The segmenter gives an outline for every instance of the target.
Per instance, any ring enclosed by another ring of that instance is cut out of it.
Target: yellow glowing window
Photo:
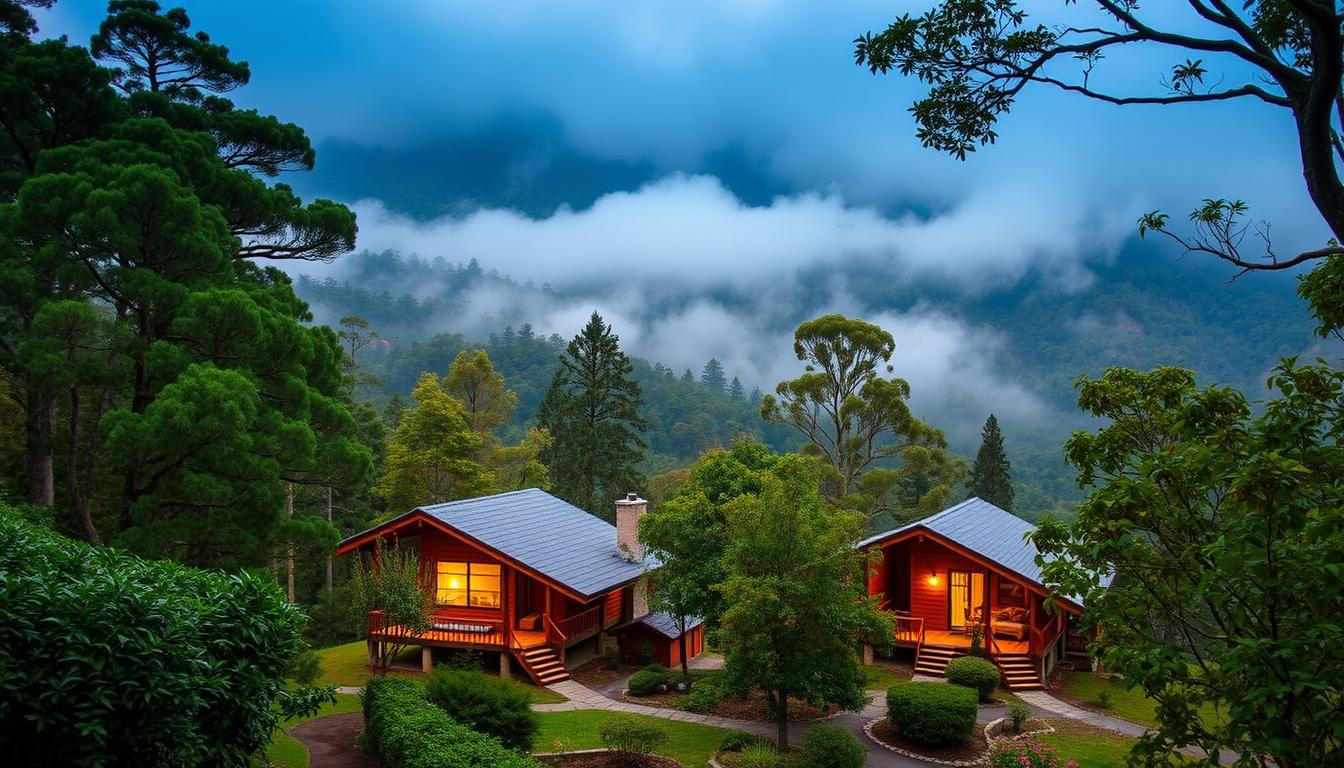
[[[499,564],[492,564],[438,561],[436,565],[436,601],[439,605],[465,607],[499,608],[501,572]]]

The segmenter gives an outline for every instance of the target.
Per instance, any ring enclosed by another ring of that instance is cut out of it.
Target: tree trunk
[[[287,547],[286,560],[287,598],[290,603],[296,602],[295,577],[295,549],[291,542]],[[286,507],[287,515],[291,520],[294,516],[293,501],[293,483],[286,483]]]
[[[54,503],[53,451],[52,441],[55,430],[55,407],[54,400],[29,381],[27,394],[25,467],[27,479],[29,502],[35,505],[51,507]]]
[[[787,704],[787,696],[781,691],[775,694],[777,701],[777,712],[776,716],[777,734],[777,746],[780,752],[786,751],[789,746],[789,738]]]
[[[325,565],[325,586],[328,591],[333,590],[333,558],[332,553],[328,552]],[[333,493],[332,488],[329,484],[326,489],[326,517],[328,522],[331,523],[333,519]]]
[[[679,640],[682,672],[683,671],[683,680],[689,680],[688,656],[687,653],[688,648],[687,644],[685,624],[683,620]]]
[[[69,425],[67,433],[67,493],[72,508],[80,523],[82,536],[90,543],[96,545],[101,543],[89,509],[89,498],[80,477],[80,465],[81,447],[80,443],[81,417],[81,403],[78,386],[71,386],[69,391],[70,399]]]

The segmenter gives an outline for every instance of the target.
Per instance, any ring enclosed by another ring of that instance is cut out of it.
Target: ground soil
[[[747,698],[726,697],[721,704],[705,714],[740,720],[774,722],[774,717],[769,712],[765,695],[758,691],[753,691]],[[839,710],[835,707],[819,708],[797,700],[789,699],[789,721],[794,722],[804,722],[822,719],[831,716]],[[624,697],[627,702],[672,709],[679,709],[676,703],[687,694],[669,691],[645,696],[636,696],[628,694]]]
[[[356,742],[356,738],[363,728],[363,713],[356,712],[322,717],[299,724],[287,729],[287,733],[302,743],[309,751],[310,765],[316,768],[377,768],[377,764],[372,755],[364,751]]]
[[[889,721],[884,720],[873,727],[873,735],[878,741],[910,752],[917,755],[944,760],[959,761],[973,761],[984,757],[988,751],[988,745],[984,737],[983,728],[979,725],[973,730],[971,739],[963,744],[934,747],[921,744],[905,739]]]
[[[570,670],[571,678],[580,683],[591,688],[600,689],[612,682],[628,677],[641,669],[641,667],[623,663],[619,664],[616,669],[607,669],[603,667],[604,658],[595,658],[575,668]]]
[[[541,756],[537,758],[540,762],[558,768],[628,768],[628,764],[624,762],[616,755],[609,753],[591,753],[587,754]],[[650,755],[637,764],[643,768],[680,768],[680,763],[670,758]]]

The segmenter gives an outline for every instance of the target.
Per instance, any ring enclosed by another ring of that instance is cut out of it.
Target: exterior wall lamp
[[[938,576],[936,570],[931,570],[928,577],[928,583],[932,586],[937,586],[938,582]]]

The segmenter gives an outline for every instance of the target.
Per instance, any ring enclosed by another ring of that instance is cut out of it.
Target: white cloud
[[[971,293],[1009,285],[1038,268],[1062,287],[1085,285],[1089,277],[1085,262],[1111,255],[1132,227],[1131,211],[1093,211],[1074,190],[1020,180],[983,187],[943,213],[924,219],[909,215],[890,219],[871,207],[850,207],[837,195],[812,193],[778,198],[766,207],[751,207],[740,202],[713,177],[675,174],[631,192],[609,193],[584,212],[563,209],[545,219],[534,219],[510,210],[493,209],[423,223],[389,212],[377,201],[358,202],[360,247],[377,251],[387,249],[464,262],[473,258],[504,273],[561,286],[601,284],[662,283],[688,287],[730,285],[740,287],[772,282],[799,269],[862,262],[887,270],[896,283],[930,280]]]

